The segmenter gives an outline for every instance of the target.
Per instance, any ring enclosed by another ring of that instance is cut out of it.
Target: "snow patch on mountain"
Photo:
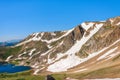
[[[69,56],[65,59],[61,59],[61,60],[57,62],[52,65],[51,64],[48,68],[48,71],[54,72],[58,72],[67,71],[67,69],[75,66],[76,65],[78,65],[80,60],[79,57],[75,56],[76,55],[72,55],[70,56]]]
[[[75,53],[79,52],[79,51],[84,44],[99,30],[103,25],[102,23],[100,24],[96,24],[94,29],[89,32],[91,33],[87,36],[83,35],[83,38],[75,43],[75,45],[74,45],[65,53],[64,54],[64,55],[68,55],[67,58],[59,60],[60,61],[53,63],[55,64],[50,65],[47,70],[52,72],[56,72],[67,71],[67,69],[71,68],[79,64],[84,61],[86,61],[86,59],[80,59],[77,55],[76,57]],[[90,58],[94,56],[94,54],[93,56],[91,53]]]
[[[42,38],[37,35],[40,33],[35,33],[33,38],[31,39],[34,41],[38,41]]]
[[[32,74],[37,75],[39,71],[43,70],[45,67],[43,67],[43,68],[35,70],[36,71]]]
[[[81,25],[86,31],[96,23],[91,22],[89,23],[82,23]]]
[[[7,58],[5,61],[8,61],[14,56],[12,55],[8,57]]]
[[[49,49],[53,47],[52,46],[48,44],[47,46]]]
[[[119,26],[120,24],[120,22],[119,22],[115,25]]]
[[[56,35],[53,31],[51,34],[52,36],[56,36]]]
[[[41,51],[40,51],[36,53],[35,53],[29,57],[29,61],[31,59],[36,55],[40,54]]]
[[[28,55],[31,56],[36,49],[34,48],[33,48]]]
[[[24,52],[18,55],[18,57],[20,57],[28,52]]]
[[[112,25],[114,21],[113,19],[109,19],[111,23]]]
[[[105,61],[110,59],[118,55],[120,55],[120,52],[115,52],[114,54],[110,54],[108,57],[108,59],[107,57]]]
[[[81,69],[77,71],[76,71],[73,73],[80,72],[87,70],[87,68],[83,69]]]
[[[37,74],[40,70],[41,69],[36,69],[38,70],[34,70],[36,71],[32,74],[36,75],[37,75]]]
[[[63,35],[58,38],[54,38],[50,40],[45,40],[41,39],[42,42],[45,42],[49,44],[56,41],[61,39],[62,38],[66,36],[74,30],[74,28],[70,30],[69,30]]]
[[[29,39],[29,40],[24,41],[16,45],[16,46],[20,46],[29,42],[34,41],[38,41],[42,40],[40,41],[45,42],[49,44],[58,40],[66,36],[74,30],[74,28],[72,29],[64,32],[66,32],[66,33],[58,38],[54,38],[50,40],[46,40],[42,39],[43,34],[44,36],[44,31],[43,33],[42,31],[41,36],[39,36],[37,35],[41,33],[38,33],[31,34],[35,37]],[[51,33],[51,35],[57,35],[55,33]]]
[[[118,48],[119,47],[116,47],[112,49],[107,52],[98,58],[97,61],[101,60],[102,59],[106,58]]]

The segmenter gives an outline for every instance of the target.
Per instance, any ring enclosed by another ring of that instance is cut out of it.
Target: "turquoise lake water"
[[[0,73],[14,73],[28,70],[32,69],[28,66],[17,66],[13,64],[5,63],[7,64],[0,64]]]

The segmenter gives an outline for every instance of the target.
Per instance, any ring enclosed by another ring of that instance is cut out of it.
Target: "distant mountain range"
[[[17,40],[12,40],[8,41],[0,42],[0,47],[11,46],[13,46],[20,42],[22,39],[15,39]]]
[[[9,62],[13,62],[18,64],[21,65],[25,65],[30,66],[34,69],[33,73],[34,75],[43,74],[53,74],[58,73],[63,74],[63,73],[71,75],[81,80],[80,78],[82,77],[89,78],[103,78],[108,77],[106,78],[113,77],[120,77],[120,17],[114,17],[116,18],[111,18],[105,21],[95,22],[85,22],[79,25],[72,29],[64,31],[46,32],[42,32],[34,33],[30,35],[19,43],[14,46],[9,48],[5,51],[3,51],[2,55],[4,56],[4,60]],[[82,74],[80,75],[78,77],[78,74]]]

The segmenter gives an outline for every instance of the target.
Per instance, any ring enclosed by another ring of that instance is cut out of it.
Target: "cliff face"
[[[118,24],[120,20],[120,19],[118,16],[117,18],[113,18],[108,20],[105,22],[104,23],[100,30],[92,37],[87,41],[89,42],[85,42],[87,43],[83,45],[81,51],[82,52],[86,53],[85,52],[88,54],[98,51],[101,49],[103,49],[103,48],[108,46],[120,38],[120,25]]]
[[[20,48],[15,52],[9,53],[7,58],[5,59],[8,61],[17,63],[21,65],[28,65],[34,68],[34,74],[38,74],[41,72],[52,72],[73,71],[78,71],[81,69],[85,69],[85,68],[81,68],[83,65],[83,63],[86,67],[87,68],[88,65],[93,62],[92,58],[93,59],[97,61],[97,58],[99,58],[99,56],[106,55],[100,60],[104,59],[103,60],[110,57],[111,58],[105,61],[107,61],[113,59],[118,56],[119,47],[120,31],[120,17],[117,17],[109,19],[107,21],[101,22],[87,22],[83,23],[72,29],[65,31],[48,32],[44,32],[36,33],[32,34],[25,39],[21,42],[15,46],[10,49],[12,49]],[[107,55],[106,52],[112,49],[116,49],[114,50],[114,54],[112,53],[110,53],[116,56],[111,57],[109,56],[110,54]],[[114,65],[114,63],[111,64]],[[102,67],[101,65],[100,69]]]

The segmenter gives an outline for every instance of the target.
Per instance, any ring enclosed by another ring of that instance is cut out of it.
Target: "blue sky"
[[[0,0],[0,41],[4,41],[14,39],[20,39],[24,38],[28,35],[34,32],[51,31],[65,30],[70,29],[81,23],[85,21],[98,21],[105,20],[111,17],[120,16],[120,0]]]

